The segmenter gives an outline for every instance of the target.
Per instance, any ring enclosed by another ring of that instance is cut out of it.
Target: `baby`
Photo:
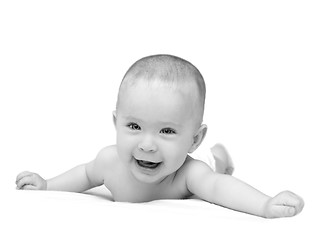
[[[282,192],[274,197],[270,197],[241,181],[231,176],[232,168],[228,154],[221,145],[216,145],[212,150],[218,169],[214,172],[206,163],[194,159],[188,154],[194,152],[202,142],[207,132],[207,126],[202,123],[203,119],[205,96],[205,84],[202,76],[196,67],[186,60],[170,55],[156,55],[143,58],[132,65],[125,75],[120,86],[117,103],[116,110],[113,114],[113,119],[117,134],[117,140],[116,145],[106,147],[100,151],[95,159],[88,163],[80,165],[52,179],[45,180],[36,173],[23,172],[18,175],[16,181],[17,189],[83,192],[91,188],[104,184],[111,192],[115,201],[138,202],[144,202],[159,199],[182,199],[194,196],[209,202],[235,210],[267,218],[286,217],[294,216],[302,211],[304,204],[303,200],[294,193],[287,191]]]

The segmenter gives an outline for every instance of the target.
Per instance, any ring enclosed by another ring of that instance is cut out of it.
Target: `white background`
[[[115,134],[112,119],[119,84],[125,72],[133,62],[146,55],[165,53],[176,55],[191,61],[203,74],[207,87],[205,122],[209,127],[208,135],[202,147],[206,148],[217,142],[223,143],[228,149],[235,163],[235,176],[272,196],[283,190],[290,189],[305,198],[306,206],[299,218],[308,218],[309,224],[322,214],[320,205],[322,201],[322,175],[323,115],[322,111],[323,51],[323,10],[321,1],[159,1],[119,1],[115,3],[107,1],[4,1],[0,3],[0,152],[2,193],[15,188],[15,177],[20,171],[27,170],[38,172],[45,178],[52,177],[78,164],[92,160],[100,149],[115,142]]]

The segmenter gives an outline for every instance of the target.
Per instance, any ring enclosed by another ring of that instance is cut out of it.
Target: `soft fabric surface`
[[[319,239],[318,223],[312,222],[305,212],[298,216],[293,218],[270,220],[260,218],[226,209],[203,201],[194,199],[184,200],[162,200],[139,204],[112,202],[110,193],[105,189],[100,187],[84,194],[48,191],[18,191],[12,190],[2,197],[5,201],[1,205],[2,239],[110,239],[156,239],[194,239],[203,237],[213,239],[219,238],[230,239],[291,239],[295,238],[300,239],[311,237],[310,239]]]

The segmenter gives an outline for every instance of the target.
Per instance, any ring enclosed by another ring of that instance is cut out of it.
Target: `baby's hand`
[[[16,189],[31,190],[46,190],[47,188],[47,184],[46,180],[45,180],[37,174],[35,173],[25,171],[19,174],[16,179],[16,185],[17,185]]]
[[[280,193],[268,201],[265,208],[265,212],[264,214],[266,218],[292,217],[301,212],[304,206],[304,202],[302,198],[293,193],[288,191],[285,191]]]

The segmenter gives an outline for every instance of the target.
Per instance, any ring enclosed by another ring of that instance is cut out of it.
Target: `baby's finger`
[[[290,206],[295,208],[295,215],[301,212],[304,206],[304,202],[302,198],[294,193],[289,191],[286,192],[286,193],[289,197],[290,198],[286,198],[286,205]]]
[[[295,194],[295,196],[297,199],[295,207],[296,211],[296,214],[300,213],[303,209],[305,204],[303,199],[299,196]]]
[[[17,189],[23,189],[21,188],[25,185],[31,185],[33,184],[33,180],[32,176],[26,176],[24,177],[17,182]]]
[[[289,191],[285,191],[280,193],[274,198],[274,200],[273,204],[275,205],[292,206],[298,206],[300,204],[301,198],[299,197],[295,194]]]
[[[25,172],[21,172],[21,173],[17,175],[16,180],[16,185],[17,183],[17,182],[21,180],[21,179],[25,177],[33,174],[34,173],[27,171],[23,171]]]
[[[291,217],[296,215],[296,209],[294,207],[286,206],[281,206],[275,205],[277,206],[272,206],[271,212],[272,210],[272,216],[275,217],[279,218],[280,217]]]
[[[32,185],[24,185],[24,187],[23,185],[21,189],[24,190],[37,190],[36,186]]]

